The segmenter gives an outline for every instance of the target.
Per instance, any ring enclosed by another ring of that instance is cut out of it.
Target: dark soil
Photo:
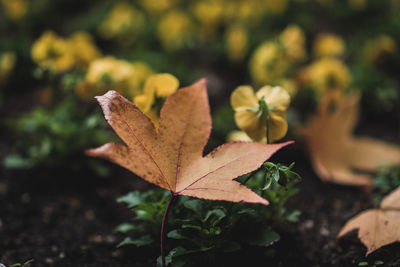
[[[47,266],[139,266],[135,263],[146,258],[154,258],[158,256],[158,251],[149,251],[137,249],[131,246],[120,249],[115,247],[124,238],[112,231],[121,222],[129,220],[131,216],[130,212],[126,207],[115,202],[116,198],[134,189],[145,188],[146,184],[127,172],[120,170],[114,178],[100,179],[94,176],[68,176],[68,170],[60,170],[51,176],[47,173],[2,170],[0,182],[0,261],[7,266],[14,263],[34,259],[32,267]],[[291,159],[297,162],[296,169],[304,179],[299,186],[301,190],[289,203],[289,208],[301,210],[302,214],[299,222],[280,230],[281,240],[274,245],[276,254],[272,262],[264,264],[270,266],[357,266],[359,262],[380,260],[384,261],[386,266],[400,266],[400,246],[395,244],[384,247],[365,259],[366,248],[357,240],[355,232],[347,236],[338,245],[335,237],[346,221],[360,211],[372,207],[363,189],[333,185],[321,182],[312,171],[309,162],[298,149],[301,145],[295,145],[280,153],[279,157],[284,159],[291,155]]]

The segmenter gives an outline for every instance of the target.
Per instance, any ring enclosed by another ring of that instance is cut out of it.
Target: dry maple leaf
[[[382,200],[379,209],[368,210],[361,213],[347,222],[338,235],[338,238],[355,229],[358,229],[358,237],[367,248],[366,256],[369,254],[383,246],[387,245],[400,240],[400,188],[398,188]]]
[[[372,138],[364,137],[357,137],[353,136],[353,130],[358,119],[359,107],[359,94],[354,93],[347,97],[342,95],[340,91],[333,90],[324,97],[317,113],[302,131],[306,139],[314,169],[321,179],[343,184],[364,186],[368,186],[372,185],[372,177],[367,174],[356,173],[355,170],[366,172],[375,172],[380,164],[396,163],[400,163],[400,149],[393,145]]]
[[[257,169],[275,152],[290,142],[280,144],[268,145],[259,143],[239,142],[225,143],[203,158],[202,153],[211,133],[211,119],[205,78],[189,87],[183,88],[168,97],[160,113],[159,127],[156,129],[151,120],[147,117],[132,103],[114,91],[110,91],[104,95],[96,97],[102,108],[107,121],[126,145],[115,143],[109,143],[95,149],[88,150],[87,155],[105,158],[129,170],[147,181],[172,192],[173,195],[185,195],[199,198],[237,202],[259,203],[267,205],[268,201],[233,179]]]

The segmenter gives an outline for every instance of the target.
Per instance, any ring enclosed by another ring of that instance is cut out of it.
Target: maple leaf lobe
[[[379,208],[364,211],[347,222],[338,235],[338,239],[351,231],[358,229],[358,236],[361,241],[367,248],[366,256],[368,255],[381,247],[400,240],[400,187],[383,199]]]

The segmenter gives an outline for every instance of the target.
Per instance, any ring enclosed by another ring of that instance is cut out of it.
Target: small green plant
[[[97,145],[111,138],[111,132],[105,129],[105,123],[101,116],[101,113],[91,113],[90,110],[85,110],[80,107],[75,99],[67,98],[58,105],[51,109],[47,109],[40,107],[35,108],[32,112],[21,116],[18,119],[9,121],[9,125],[15,133],[17,140],[17,152],[9,155],[4,160],[4,165],[9,168],[30,169],[37,167],[53,167],[60,163],[64,164],[65,160],[79,156],[83,156],[82,150],[88,146]],[[93,169],[105,173],[106,171],[100,164],[96,164]],[[71,169],[79,167],[76,161],[70,164]],[[93,161],[89,162],[87,161],[89,166],[95,164]]]
[[[246,182],[247,186],[269,200],[270,205],[253,205],[246,203],[232,203],[220,201],[216,202],[182,196],[176,200],[167,222],[169,230],[167,234],[169,251],[166,257],[166,264],[191,266],[191,262],[209,263],[227,256],[234,257],[236,251],[250,249],[254,247],[266,248],[278,241],[280,237],[276,230],[283,225],[297,220],[299,211],[289,211],[284,207],[287,200],[297,192],[295,185],[301,178],[292,170],[293,164],[288,167],[270,162],[266,162],[260,169],[252,174],[238,178],[238,181]],[[135,214],[132,222],[124,223],[117,227],[116,231],[125,234],[130,234],[119,245],[119,247],[126,245],[145,246],[158,246],[159,228],[169,197],[168,192],[157,189],[144,192],[134,191],[118,199],[118,202],[126,204]],[[161,260],[159,256],[157,264],[161,265]]]
[[[394,190],[400,185],[400,167],[398,166],[392,165],[394,166],[384,166],[380,167],[376,176],[374,180],[374,190],[373,192],[375,204],[379,204],[383,197],[387,195]]]

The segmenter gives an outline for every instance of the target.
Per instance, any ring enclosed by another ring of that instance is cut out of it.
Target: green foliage
[[[65,164],[65,159],[71,163],[71,169],[78,168],[80,163],[72,157],[82,157],[84,149],[96,146],[108,141],[112,138],[111,133],[107,128],[100,112],[90,114],[89,116],[87,111],[81,109],[74,99],[67,98],[58,105],[52,109],[47,109],[39,107],[15,120],[9,120],[9,125],[15,133],[15,138],[17,141],[17,153],[9,155],[4,159],[4,165],[9,168],[23,168],[28,169],[47,166],[56,167],[60,164]],[[106,170],[100,166],[96,165],[95,169],[105,174]],[[86,162],[90,165],[94,164],[94,161]]]
[[[193,262],[206,264],[227,256],[233,257],[238,250],[244,250],[254,247],[268,247],[280,239],[276,229],[285,224],[296,221],[299,211],[287,211],[284,206],[287,200],[297,192],[295,185],[300,179],[299,175],[292,171],[293,164],[288,167],[268,162],[259,170],[245,184],[270,201],[269,206],[240,203],[235,203],[197,199],[181,196],[174,202],[166,225],[167,231],[169,253],[166,258],[166,263],[175,266],[189,266]],[[121,197],[117,201],[125,204],[134,211],[134,217],[132,223],[124,223],[118,226],[116,231],[125,234],[130,234],[118,246],[131,245],[142,246],[146,245],[158,247],[161,222],[170,194],[169,192],[159,189],[155,189],[143,193],[135,191]],[[243,181],[249,177],[245,176],[237,180]],[[158,258],[159,265],[162,262]]]
[[[11,267],[28,267],[30,266],[33,261],[34,263],[34,259],[31,259],[23,263],[16,263],[9,266]]]
[[[128,194],[117,199],[117,202],[125,204],[134,211],[135,216],[133,222],[134,223],[123,223],[116,228],[116,231],[122,233],[131,233],[134,239],[127,237],[117,246],[121,246],[130,244],[138,246],[149,245],[155,245],[158,241],[162,218],[170,195],[168,191],[158,189],[154,189],[143,193],[138,191],[129,192]]]
[[[354,69],[353,74],[355,87],[361,89],[363,94],[363,99],[362,99],[364,106],[368,107],[369,110],[374,113],[380,113],[394,111],[395,108],[399,101],[399,95],[396,89],[396,83],[392,80],[387,77],[381,72],[376,71],[372,66],[365,64],[358,64]]]
[[[384,264],[384,262],[379,260],[378,261],[374,261],[372,265],[368,265],[370,264],[366,261],[360,262],[359,261],[358,266],[366,266],[377,267]]]
[[[380,201],[391,192],[400,186],[400,167],[398,166],[392,165],[394,166],[384,166],[380,167],[376,176],[374,180],[374,189],[373,194],[375,203],[379,206]]]

